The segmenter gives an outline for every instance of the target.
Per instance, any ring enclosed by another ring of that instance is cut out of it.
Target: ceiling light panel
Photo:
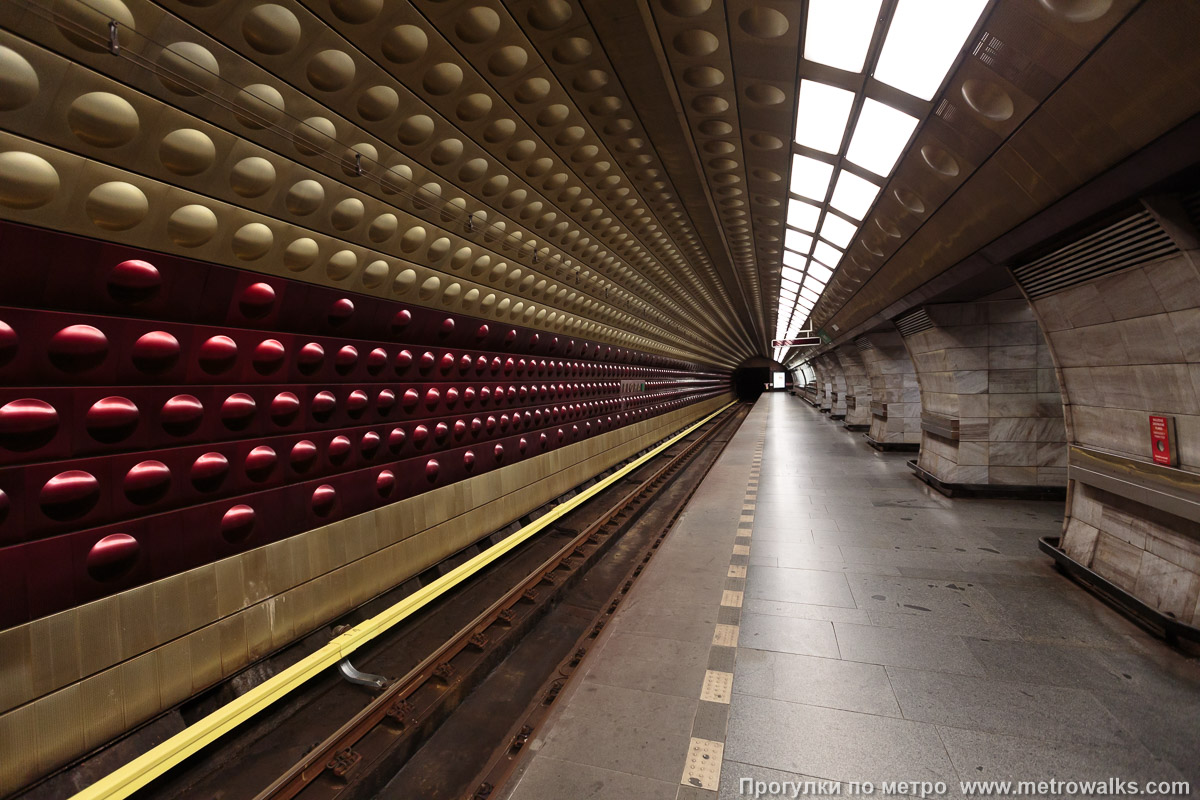
[[[820,237],[843,249],[849,245],[857,231],[857,226],[834,214],[827,213],[821,227]]]
[[[808,263],[808,258],[796,252],[789,250],[785,250],[782,259],[783,263],[798,270],[803,270]]]
[[[832,275],[832,270],[820,264],[812,263],[808,269],[808,275],[824,282],[827,282]]]
[[[931,100],[962,49],[986,4],[986,0],[899,0],[886,36],[874,73],[876,79],[926,101]]]
[[[804,59],[853,72],[861,72],[877,21],[882,0],[809,0],[804,49]]]
[[[808,157],[797,154],[793,155],[790,188],[793,193],[824,202],[833,172],[833,165]]]
[[[788,201],[787,224],[792,227],[809,232],[815,232],[820,214],[820,207],[794,198]]]
[[[812,257],[831,269],[835,269],[843,254],[843,252],[823,241],[818,241]]]
[[[793,229],[788,229],[785,234],[785,248],[799,252],[807,252],[812,245],[813,240],[812,236]]]
[[[846,159],[884,178],[891,173],[918,123],[917,118],[870,98],[866,98],[855,127],[846,155]]]
[[[854,99],[853,92],[804,78],[800,84],[795,140],[798,144],[835,155],[840,151]]]
[[[835,209],[857,220],[862,220],[870,209],[879,191],[878,186],[844,169],[840,171],[830,204]]]

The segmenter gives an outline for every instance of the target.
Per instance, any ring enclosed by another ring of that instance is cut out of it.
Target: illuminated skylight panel
[[[848,160],[882,177],[887,177],[893,169],[918,122],[917,118],[870,98],[866,98],[854,130],[846,156]]]
[[[832,269],[814,262],[810,264],[807,275],[811,278],[815,278],[823,282],[827,282],[833,273]]]
[[[795,294],[799,288],[799,282],[783,281],[781,284],[781,294],[786,293]]]
[[[795,199],[790,199],[788,204],[787,225],[808,232],[815,232],[820,213],[820,208],[810,203]]]
[[[865,216],[873,203],[879,191],[878,186],[844,169],[840,171],[830,204],[835,209],[855,219],[862,220]]]
[[[854,92],[806,79],[800,81],[795,140],[798,144],[835,155],[840,151],[854,99]]]
[[[899,0],[886,36],[874,74],[876,79],[924,100],[931,100],[960,52],[988,0]]]
[[[793,193],[821,201],[825,200],[833,170],[833,165],[805,156],[794,154],[793,158],[790,183],[790,189]]]
[[[835,269],[843,254],[841,251],[825,242],[819,241],[814,251],[813,258],[831,269]]]
[[[842,248],[848,247],[858,229],[855,225],[832,213],[827,213],[821,228],[820,237]]]
[[[809,0],[804,50],[804,59],[853,72],[860,72],[863,68],[880,9],[881,0]]]
[[[784,253],[782,257],[783,264],[793,267],[799,270],[803,270],[808,262],[808,258],[800,253],[785,249]]]
[[[817,279],[815,277],[809,276],[804,282],[804,286],[812,289],[818,293],[823,290],[826,284],[826,281]]]
[[[785,265],[782,270],[782,280],[787,281],[800,282],[804,277],[802,269],[796,269]]]
[[[812,236],[793,229],[788,229],[785,234],[785,248],[800,252],[807,252],[811,246],[813,241]]]
[[[814,303],[819,299],[819,294],[807,288],[803,288],[801,291],[801,297]]]

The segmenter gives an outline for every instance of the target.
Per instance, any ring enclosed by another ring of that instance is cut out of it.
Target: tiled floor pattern
[[[585,675],[569,687],[553,717],[530,745],[533,756],[509,795],[516,800],[631,799],[709,800],[744,797],[740,781],[833,781],[846,794],[854,781],[944,781],[955,798],[960,780],[1047,779],[1200,780],[1200,673],[1195,662],[1151,638],[1059,575],[1036,549],[1036,538],[1059,531],[1061,504],[947,500],[911,477],[902,454],[880,454],[795,398],[772,393],[758,403],[589,657]]]

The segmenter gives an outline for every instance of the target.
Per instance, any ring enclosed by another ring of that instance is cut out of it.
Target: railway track
[[[495,793],[517,764],[523,746],[553,706],[553,702],[660,544],[746,411],[735,405],[563,518],[504,559],[388,635],[373,650],[355,659],[364,683],[389,674],[399,677],[356,686],[330,675],[247,731],[238,732],[137,792],[136,798],[220,797],[224,800],[350,799],[405,796],[485,798]],[[489,689],[487,684],[507,681],[507,687]]]

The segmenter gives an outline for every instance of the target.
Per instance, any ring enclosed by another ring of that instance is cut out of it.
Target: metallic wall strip
[[[1068,478],[1163,511],[1190,521],[1200,523],[1200,475],[1080,446],[1072,446],[1069,451]],[[1179,526],[1179,532],[1200,539],[1200,530],[1193,526]]]

